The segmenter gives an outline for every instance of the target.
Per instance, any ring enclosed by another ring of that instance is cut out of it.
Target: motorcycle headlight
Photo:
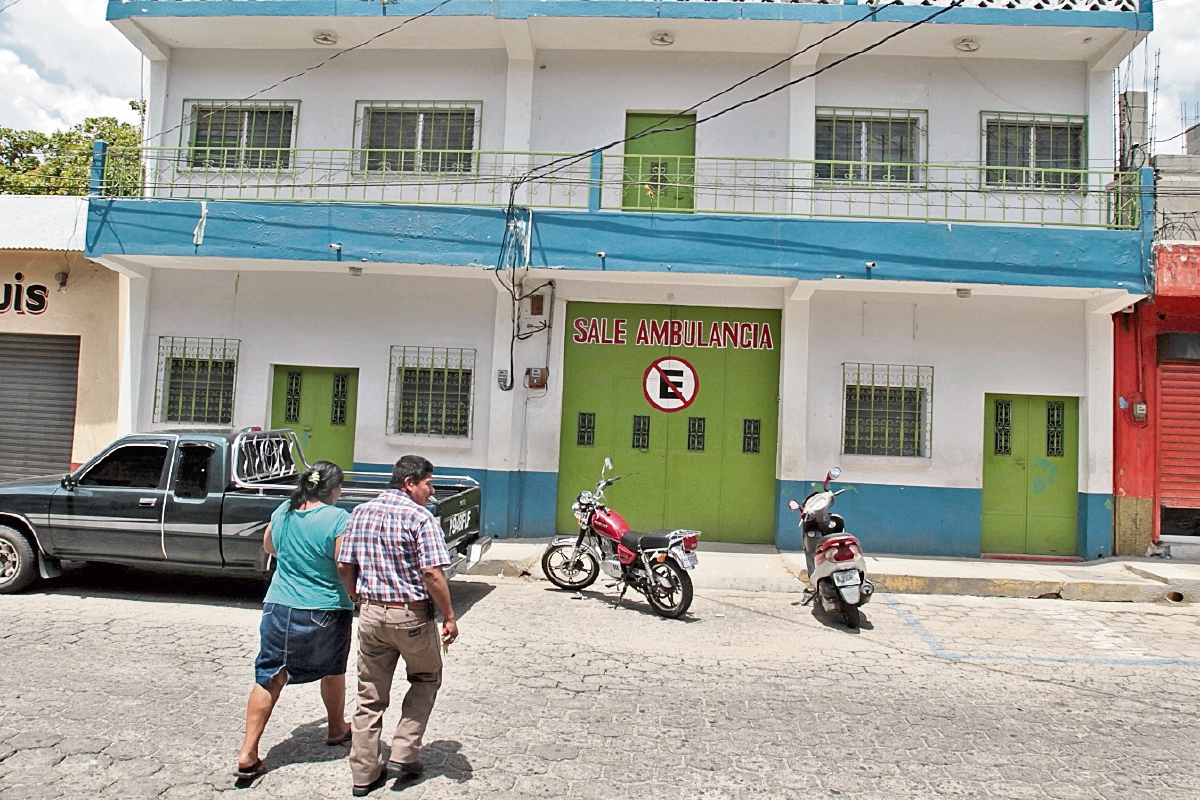
[[[807,514],[811,514],[819,512],[829,507],[833,496],[827,492],[822,492],[810,498],[804,505],[803,512]]]

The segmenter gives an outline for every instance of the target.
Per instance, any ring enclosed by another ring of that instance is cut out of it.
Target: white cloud
[[[19,128],[35,128],[47,131],[76,124],[88,116],[111,115],[127,121],[136,121],[136,114],[129,109],[128,100],[139,98],[139,53],[105,19],[106,0],[24,0],[0,15],[0,125]],[[1200,97],[1200,0],[1155,0],[1155,29],[1148,46],[1162,50],[1157,137],[1160,141],[1180,133],[1180,101],[1195,105]],[[1181,138],[1160,145],[1162,152],[1179,152]],[[1140,64],[1134,71],[1136,81],[1130,88],[1142,88]]]
[[[107,115],[134,123],[138,118],[127,103],[139,97],[140,54],[105,18],[106,0],[24,0],[0,14],[0,125],[15,128],[31,128],[48,131],[73,125],[87,117]]]
[[[1156,0],[1154,4],[1155,30],[1149,38],[1150,48],[1161,50],[1156,138],[1160,141],[1157,151],[1167,153],[1182,153],[1183,143],[1182,137],[1167,141],[1181,132],[1180,115],[1180,104],[1185,101],[1190,109],[1189,113],[1195,115],[1196,102],[1200,102],[1200,28],[1200,0]]]

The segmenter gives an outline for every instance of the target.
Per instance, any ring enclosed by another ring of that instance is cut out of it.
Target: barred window
[[[702,417],[688,417],[688,428],[687,451],[703,452],[705,448],[705,438],[706,418]]]
[[[216,425],[227,426],[232,424],[235,386],[240,343],[239,339],[212,339],[164,336],[159,338],[158,363],[155,399],[155,419],[161,422]]]
[[[633,420],[633,425],[632,448],[638,450],[644,451],[649,449],[650,427],[650,417],[647,415],[634,415]]]
[[[995,416],[994,423],[994,456],[1011,456],[1012,412],[1012,404],[1010,400],[994,400],[994,407]]]
[[[442,102],[359,102],[356,115],[357,141],[362,151],[359,164],[360,170],[438,173],[472,171],[477,144],[481,103]]]
[[[286,169],[290,167],[297,103],[293,101],[269,101],[255,102],[210,100],[185,102],[185,122],[188,165],[193,168],[214,169]]]
[[[916,457],[928,457],[930,453],[933,375],[933,367],[860,363],[843,363],[844,404],[843,415],[843,454]]]
[[[1064,458],[1065,438],[1065,403],[1061,401],[1047,401],[1046,405],[1047,421],[1047,433],[1046,456],[1052,458]]]
[[[917,165],[925,161],[924,147],[926,124],[924,111],[911,110],[818,108],[816,112],[815,153],[815,177],[820,180],[876,182],[914,182],[922,180],[922,170]]]
[[[391,350],[387,426],[388,433],[415,434],[446,437],[468,438],[472,437],[473,407],[473,381],[476,350],[469,349],[403,346],[393,346]]]
[[[758,419],[743,419],[743,454],[758,454],[760,451],[761,427],[761,421]]]
[[[1086,169],[1086,119],[1082,117],[1005,113],[984,113],[982,129],[987,184],[995,186],[1011,185],[1049,189],[1076,189],[1083,184],[1082,171]]]

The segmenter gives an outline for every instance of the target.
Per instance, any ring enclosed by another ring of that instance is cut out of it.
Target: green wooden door
[[[778,351],[780,312],[773,310],[569,303],[564,372],[564,388],[557,510],[558,531],[570,532],[575,524],[569,508],[580,490],[594,488],[604,457],[612,457],[617,473],[626,477],[605,492],[609,503],[637,530],[685,527],[701,530],[706,541],[773,542],[779,367]],[[673,412],[662,411],[647,398],[656,380],[648,367],[664,357],[686,361],[700,382],[690,405]]]
[[[985,398],[985,426],[981,548],[983,553],[1046,555],[1075,555],[1077,551],[1078,433],[1078,398],[988,394]]]
[[[319,460],[331,461],[347,471],[353,470],[358,370],[351,368],[334,368],[276,365],[274,373],[271,423],[273,428],[290,428],[298,434],[306,460],[311,464]]]
[[[694,209],[695,141],[695,126],[690,126],[680,130],[669,130],[694,122],[694,114],[671,119],[671,115],[657,114],[628,113],[626,119],[626,137],[635,136],[659,125],[667,129],[625,142],[623,210],[669,211],[684,212]]]

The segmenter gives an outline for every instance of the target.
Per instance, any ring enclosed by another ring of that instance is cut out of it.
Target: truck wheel
[[[9,594],[18,592],[30,585],[37,577],[36,553],[24,535],[15,529],[5,526],[0,526],[0,594]]]

